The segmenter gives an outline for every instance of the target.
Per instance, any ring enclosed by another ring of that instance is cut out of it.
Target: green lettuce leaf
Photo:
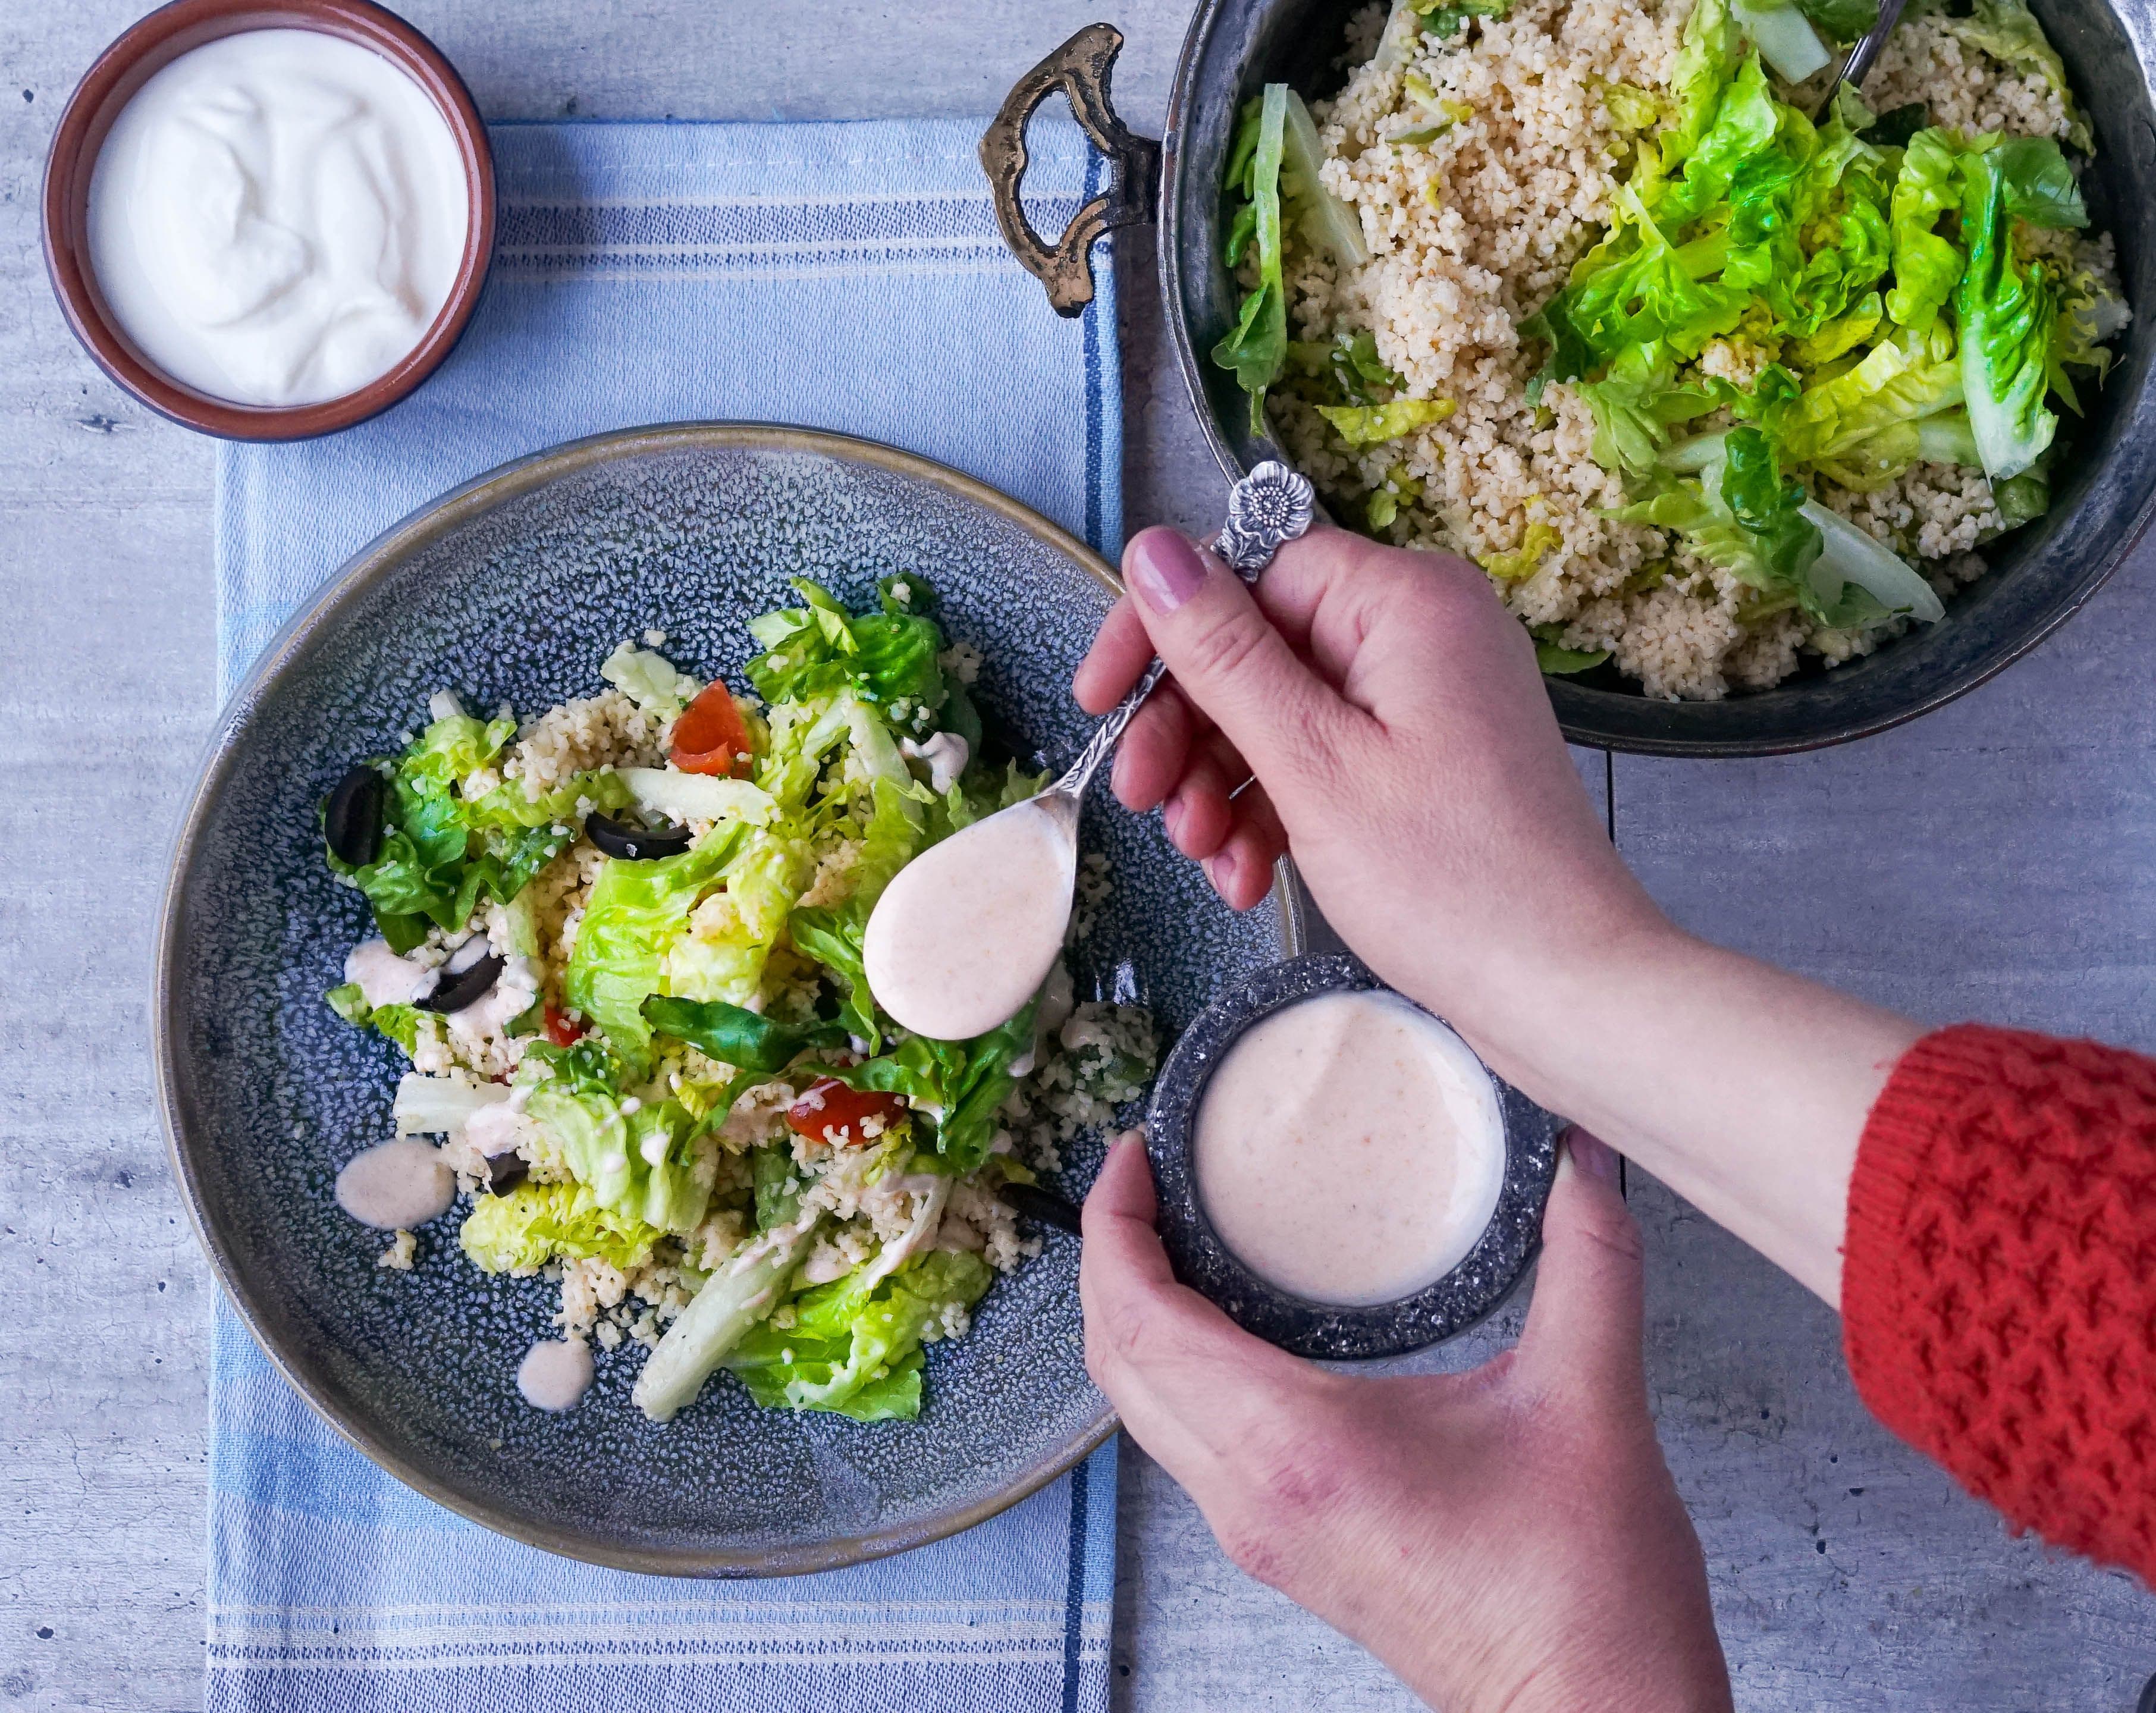
[[[1877,16],[1876,0],[1797,0],[1807,17],[1830,38],[1839,43],[1854,43],[1869,29]]]
[[[1783,478],[1774,444],[1758,428],[1742,425],[1727,435],[1719,490],[1724,505],[1739,526],[1753,538],[1753,552],[1768,580],[1763,587],[1796,586],[1804,578],[1822,549],[1821,532],[1804,515],[1804,491],[1800,482]]]
[[[861,1421],[915,1418],[920,1409],[923,1334],[938,1322],[948,1305],[970,1308],[985,1292],[993,1276],[985,1260],[971,1253],[937,1251],[918,1256],[895,1273],[877,1281],[870,1270],[805,1291],[793,1299],[793,1324],[782,1328],[767,1321],[747,1331],[723,1361],[762,1406],[836,1412]]]
[[[1850,370],[1806,389],[1779,428],[1784,454],[1797,464],[1815,464],[1839,458],[1860,443],[1896,426],[1954,408],[1964,401],[1964,373],[1943,327],[1928,338],[1907,336],[1881,342]]]
[[[526,1184],[503,1194],[478,1196],[459,1232],[459,1244],[465,1254],[484,1272],[494,1274],[533,1269],[555,1259],[599,1258],[626,1270],[644,1263],[662,1232],[624,1213],[602,1207],[588,1187],[579,1183]]]
[[[1283,122],[1280,191],[1285,208],[1294,214],[1296,226],[1308,241],[1327,253],[1343,270],[1363,267],[1369,259],[1358,214],[1324,187],[1318,171],[1325,157],[1316,126],[1301,96],[1291,89],[1287,93]],[[1491,3],[1509,5],[1511,0],[1491,0]]]
[[[1671,169],[1692,154],[1714,123],[1725,90],[1739,62],[1743,41],[1727,0],[1699,0],[1687,17],[1679,51],[1670,68],[1667,88],[1677,104],[1675,121],[1660,139],[1663,166]]]
[[[699,1171],[690,1146],[696,1126],[685,1106],[675,1100],[644,1100],[624,1111],[624,1102],[595,1092],[573,1090],[551,1080],[533,1086],[525,1109],[576,1181],[589,1190],[597,1205],[665,1232],[686,1233],[701,1223],[708,1208],[711,1180],[707,1172]]]
[[[485,722],[459,711],[432,722],[390,766],[382,845],[374,862],[356,869],[327,853],[330,868],[351,880],[370,902],[382,936],[401,955],[423,941],[430,925],[449,931],[464,926],[483,900],[510,903],[542,866],[574,839],[581,825],[583,804],[615,808],[629,802],[625,787],[609,774],[580,774],[536,803],[524,798],[521,782],[507,782],[474,800],[462,797],[463,785],[472,775],[493,765],[516,731],[514,721],[504,718]]]
[[[788,913],[813,877],[816,861],[809,842],[776,828],[751,833],[717,876],[721,889],[699,908],[686,931],[669,941],[663,958],[660,990],[675,997],[740,1003],[759,993],[767,959],[784,930]]]
[[[851,614],[830,592],[810,580],[796,578],[792,585],[806,604],[761,616],[750,628],[765,651],[750,662],[745,670],[754,689],[768,702],[816,700],[847,691],[886,706],[900,702],[932,713],[942,706],[949,692],[937,658],[945,646],[942,631],[933,620],[911,610],[911,603],[886,603],[886,611]]]
[[[1852,615],[1867,621],[1872,613],[1888,617],[1906,614],[1922,623],[1933,623],[1943,616],[1944,608],[1936,592],[1916,571],[1864,531],[1817,502],[1806,501],[1803,515],[1820,531],[1823,548],[1809,576],[1812,597],[1805,603],[1827,624],[1847,624]],[[1851,595],[1852,589],[1862,596],[1860,603]]]
[[[1953,300],[1959,325],[1963,387],[1969,418],[1987,475],[1995,480],[2016,475],[2033,464],[2052,443],[2058,419],[2045,405],[2058,295],[2043,264],[2018,265],[2012,253],[2006,175],[1997,150],[1967,157],[1962,164],[1964,194],[1964,225],[1969,259]]]
[[[1508,14],[1512,0],[1428,0],[1413,7],[1424,33],[1449,42],[1463,28],[1468,18],[1476,17],[1502,19]]]
[[[934,1150],[951,1171],[962,1174],[977,1169],[988,1159],[998,1126],[997,1117],[1016,1084],[1009,1067],[1033,1047],[1037,998],[999,1028],[968,1042],[953,1043],[911,1036],[888,1052],[849,1067],[829,1066],[829,1074],[853,1087],[900,1095],[913,1104],[916,1128],[932,1131]]]
[[[2061,284],[2060,303],[2046,355],[2048,380],[2051,390],[2078,414],[2081,408],[2071,370],[2100,382],[2116,358],[2106,342],[2118,335],[2131,321],[2130,312],[2120,297],[2086,267],[2072,273]]]
[[[1619,353],[1599,381],[1578,383],[1578,390],[1595,418],[1596,428],[1591,454],[1601,467],[1639,476],[1652,469],[1669,442],[1671,428],[1705,414],[1726,401],[1714,392],[1697,386],[1677,387],[1676,361],[1661,343],[1650,341]]]
[[[644,1001],[660,991],[667,953],[686,931],[688,915],[700,895],[715,882],[748,831],[737,825],[713,832],[690,850],[656,861],[608,860],[593,885],[563,984],[568,1006],[603,1030],[613,1050],[638,1069],[648,1064],[651,1031],[641,1012]]]
[[[2005,214],[2034,226],[2054,229],[2083,229],[2088,223],[2088,216],[2076,176],[2054,140],[2048,137],[2015,137],[2001,140],[1985,151],[2002,181]]]
[[[1240,177],[1231,175],[1230,187],[1251,209],[1250,234],[1258,249],[1260,282],[1244,299],[1236,326],[1214,347],[1212,362],[1235,373],[1239,386],[1250,396],[1251,433],[1265,433],[1264,399],[1285,366],[1287,345],[1280,183],[1289,90],[1285,84],[1267,85],[1262,95],[1246,106],[1232,162],[1244,164]]]
[[[323,997],[331,1009],[344,1020],[357,1027],[372,1028],[401,1048],[409,1058],[415,1053],[421,1013],[411,1005],[368,1006],[361,987],[356,983],[344,983],[331,990]]]
[[[738,1069],[770,1074],[783,1070],[806,1051],[844,1049],[848,1044],[848,1031],[840,1024],[814,1024],[798,1028],[779,1023],[759,1013],[722,1001],[698,1002],[682,998],[654,997],[644,1002],[644,1016],[655,1032],[685,1041],[714,1059]]]
[[[793,1223],[799,1218],[799,1204],[804,1183],[797,1173],[790,1148],[782,1144],[756,1149],[751,1157],[756,1225],[760,1233]]]
[[[1951,298],[1964,267],[1964,257],[1956,246],[1935,231],[1941,216],[1960,207],[1961,191],[1957,172],[1961,150],[1955,133],[1932,127],[1915,133],[1907,142],[1892,191],[1891,209],[1895,285],[1887,296],[1887,314],[1898,325],[1920,332],[1928,330]]]
[[[1453,400],[1404,398],[1375,405],[1318,406],[1317,411],[1349,446],[1358,448],[1389,441],[1416,428],[1448,418],[1456,408]]]
[[[641,708],[664,720],[677,717],[704,687],[698,680],[683,673],[655,651],[638,649],[624,641],[601,664],[599,674]]]
[[[1786,82],[1801,82],[1827,66],[1832,57],[1812,27],[1805,12],[1793,0],[1732,0],[1732,13],[1763,59]]]
[[[1536,645],[1537,669],[1546,675],[1568,675],[1587,671],[1604,663],[1611,656],[1609,649],[1589,651],[1568,649],[1537,630]],[[1554,632],[1558,627],[1541,628]]]

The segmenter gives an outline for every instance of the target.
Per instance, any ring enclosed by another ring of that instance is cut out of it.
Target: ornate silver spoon
[[[1285,542],[1304,536],[1313,521],[1315,495],[1309,480],[1276,461],[1260,462],[1232,489],[1226,522],[1212,545],[1215,554],[1247,582],[1254,583]],[[1074,825],[1077,805],[1096,771],[1113,750],[1133,716],[1167,674],[1166,664],[1156,657],[1124,699],[1102,719],[1071,766],[1032,802],[1045,804],[1050,798],[1067,798]]]
[[[878,1001],[902,1026],[933,1039],[968,1039],[1002,1025],[1037,992],[1062,950],[1078,863],[1078,823],[1086,786],[1166,671],[1156,659],[1125,699],[1100,722],[1071,767],[1042,793],[981,819],[931,848],[901,870],[875,905],[863,938],[864,971]],[[1228,521],[1214,544],[1215,552],[1247,581],[1254,580],[1283,542],[1304,534],[1312,521],[1315,497],[1310,482],[1279,464],[1267,462],[1238,483],[1230,497]]]

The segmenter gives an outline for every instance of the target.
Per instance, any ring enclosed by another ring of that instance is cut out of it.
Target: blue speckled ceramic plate
[[[683,665],[734,677],[750,652],[743,621],[788,600],[787,578],[804,573],[864,603],[880,574],[925,571],[942,595],[947,629],[983,649],[983,710],[1051,761],[1068,760],[1087,729],[1066,685],[1114,591],[1106,564],[1028,509],[949,469],[883,446],[802,430],[711,423],[638,431],[578,442],[486,475],[422,511],[364,550],[272,645],[228,710],[181,829],[160,932],[155,1039],[160,1095],[182,1188],[217,1273],[260,1343],[311,1403],[363,1452],[419,1491],[493,1528],[552,1551],[646,1572],[739,1575],[822,1570],[918,1544],[972,1525],[1048,1482],[1100,1444],[1114,1423],[1082,1367],[1075,1244],[1062,1239],[984,1300],[969,1337],[931,1350],[920,1418],[875,1424],[758,1410],[726,1378],[666,1428],[647,1423],[629,1402],[640,1347],[598,1354],[598,1381],[577,1412],[555,1418],[525,1407],[514,1384],[518,1360],[548,1326],[557,1290],[540,1280],[487,1279],[460,1258],[454,1212],[422,1229],[417,1269],[403,1275],[375,1266],[384,1239],[340,1213],[331,1190],[340,1165],[391,1132],[395,1049],[339,1022],[321,1001],[365,926],[362,900],[331,882],[319,854],[315,805],[353,759],[392,751],[444,685],[480,708],[509,701],[525,716],[600,688],[597,664],[618,640],[658,627]],[[1101,797],[1087,811],[1085,844],[1111,855],[1116,888],[1075,970],[1081,992],[1144,1001],[1170,1040],[1222,987],[1283,953],[1281,913],[1229,914],[1149,820],[1128,817]],[[1098,1161],[1098,1143],[1073,1151],[1062,1189],[1081,1194]]]
[[[1327,992],[1383,990],[1386,985],[1352,955],[1333,954],[1270,964],[1235,984],[1185,1030],[1162,1067],[1147,1111],[1148,1149],[1159,1192],[1160,1233],[1178,1278],[1217,1303],[1239,1326],[1297,1355],[1340,1361],[1404,1356],[1455,1338],[1493,1315],[1516,1288],[1537,1252],[1542,1216],[1554,1177],[1562,1121],[1486,1069],[1496,1090],[1505,1130],[1506,1167],[1496,1208],[1478,1242],[1445,1277],[1408,1298],[1374,1306],[1347,1307],[1315,1303],[1281,1289],[1252,1271],[1222,1242],[1204,1211],[1192,1157],[1197,1113],[1209,1080],[1223,1058],[1249,1028],[1277,1011]]]

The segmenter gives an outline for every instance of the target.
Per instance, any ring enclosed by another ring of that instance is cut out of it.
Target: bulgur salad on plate
[[[1245,293],[1240,321],[1213,353],[1344,521],[1386,541],[1471,555],[1535,637],[1546,672],[1614,667],[1651,697],[1713,699],[1866,653],[1913,623],[1930,623],[1984,567],[1979,546],[2043,512],[2063,433],[2112,360],[2106,344],[2128,323],[2109,236],[2091,229],[2078,165],[2094,144],[2057,55],[2022,1],[1912,0],[1858,96],[1835,81],[1842,53],[1873,21],[1873,0],[1400,0],[1356,14],[1343,90],[1311,105],[1278,85],[1245,107],[1227,167],[1228,261]]]
[[[883,579],[879,611],[852,613],[816,583],[796,582],[801,605],[754,618],[749,698],[678,669],[656,631],[618,646],[598,669],[606,687],[520,725],[507,709],[483,718],[442,690],[401,755],[355,766],[323,805],[329,867],[371,905],[376,935],[355,946],[327,1003],[350,1023],[381,1032],[410,1059],[393,1102],[396,1135],[345,1166],[337,1197],[357,1217],[395,1233],[381,1263],[408,1269],[420,1224],[463,1199],[456,1244],[480,1271],[557,1280],[561,1339],[536,1346],[519,1382],[531,1402],[558,1409],[580,1398],[596,1360],[649,1347],[632,1394],[647,1415],[667,1420],[723,1367],[762,1404],[878,1419],[918,1413],[925,1345],[963,1336],[992,1281],[1039,1250],[1005,1200],[1059,1164],[1059,1147],[1142,1094],[1157,1059],[1150,1016],[1137,1005],[1076,1001],[1065,964],[1007,1024],[964,1043],[908,1035],[880,1011],[862,969],[862,931],[880,890],[921,849],[1036,790],[1045,777],[987,763],[971,684],[979,654],[944,638],[924,578]],[[1081,939],[1108,885],[1104,858],[1082,864],[1071,938]]]

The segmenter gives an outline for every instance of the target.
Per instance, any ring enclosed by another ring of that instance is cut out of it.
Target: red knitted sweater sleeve
[[[1851,1183],[1843,1286],[1845,1352],[1861,1397],[1881,1420],[2023,1529],[2103,1563],[2125,1566],[2156,1585],[2156,1059],[2097,1044],[1970,1025],[1946,1029],[1921,1040],[1897,1066],[1868,1120]]]

